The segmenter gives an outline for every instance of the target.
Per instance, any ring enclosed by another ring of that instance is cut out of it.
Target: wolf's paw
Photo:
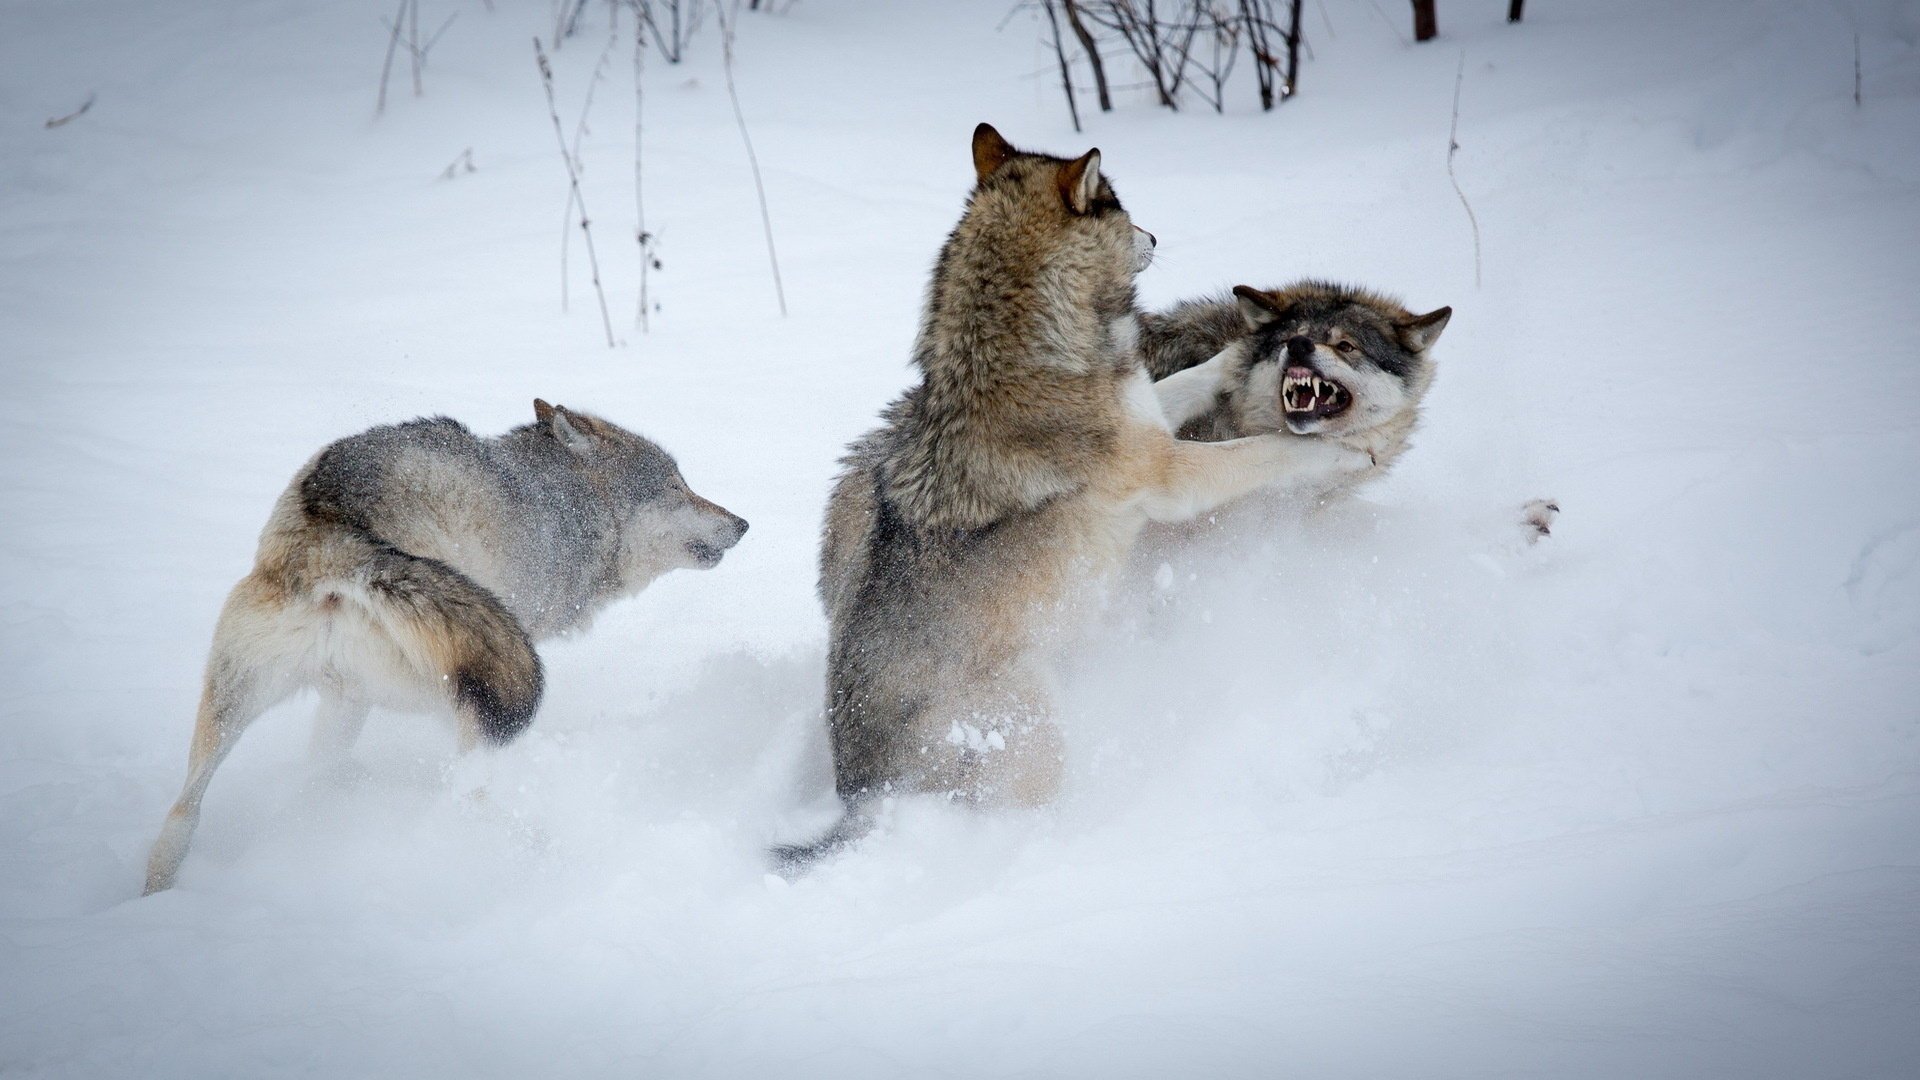
[[[1522,506],[1521,527],[1528,543],[1535,543],[1552,535],[1552,527],[1561,511],[1555,500],[1549,499],[1533,499]]]

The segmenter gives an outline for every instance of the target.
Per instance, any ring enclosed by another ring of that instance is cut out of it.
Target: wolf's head
[[[1240,285],[1233,289],[1241,312],[1251,331],[1240,384],[1231,391],[1244,430],[1277,430],[1282,426],[1296,434],[1357,435],[1410,416],[1427,390],[1433,374],[1429,351],[1452,315],[1448,306],[1417,316],[1390,298],[1359,288],[1305,280],[1271,292]]]
[[[683,478],[674,459],[654,442],[605,420],[535,399],[536,428],[543,429],[568,453],[597,495],[611,507],[618,532],[617,571],[624,587],[635,591],[670,569],[714,567],[747,530],[748,522],[693,492]]]
[[[1132,278],[1149,264],[1155,241],[1151,234],[1135,226],[1100,170],[1101,154],[1096,148],[1072,160],[1015,149],[990,125],[982,123],[975,130],[971,149],[977,178],[965,213],[935,276],[988,274],[1036,290],[1033,301],[1043,300],[1038,293],[1052,287],[1062,293],[1092,298],[1096,312],[1119,302],[1131,306]],[[954,284],[989,283],[974,276]]]

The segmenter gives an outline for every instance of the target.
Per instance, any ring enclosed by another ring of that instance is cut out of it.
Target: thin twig
[[[567,146],[564,133],[558,114],[554,91],[551,66],[539,38],[534,37],[536,58],[549,108],[551,122],[556,135],[556,142],[569,178],[572,201],[580,207],[580,222],[589,258],[592,281],[598,298],[607,344],[611,349],[615,344],[590,229],[590,221],[580,188],[578,171]]]
[[[405,12],[410,0],[400,0],[400,4],[390,27],[391,33],[383,65],[376,108],[376,116],[384,113],[391,67],[401,33],[401,26]]]
[[[1075,132],[1078,133],[1082,131],[1075,98],[1070,69],[1062,43],[1060,29],[1054,0],[1043,0],[1043,7],[1049,22],[1052,34],[1052,42],[1058,63],[1063,86]]]
[[[422,96],[421,68],[423,59],[419,44],[418,25],[418,0],[409,0],[408,7],[409,27],[408,32],[408,45],[412,61],[412,70],[413,91],[416,97]]]
[[[1861,107],[1863,100],[1863,86],[1861,54],[1861,39],[1859,33],[1853,34],[1854,54],[1854,100],[1857,107]]]
[[[653,238],[646,225],[643,192],[642,148],[643,126],[643,78],[645,47],[645,23],[636,9],[634,35],[633,72],[634,94],[634,187],[636,210],[636,238],[640,256],[640,272],[637,305],[637,323],[643,334],[650,330],[649,307],[649,272],[656,259],[652,251]]]
[[[88,112],[96,101],[96,92],[90,92],[84,102],[74,111],[63,116],[49,119],[45,122],[45,129],[51,129],[61,127]]]
[[[1475,277],[1476,290],[1481,286],[1481,240],[1476,216],[1457,179],[1454,167],[1454,157],[1459,148],[1457,137],[1461,91],[1464,75],[1464,50],[1460,57],[1453,99],[1452,116],[1447,157],[1447,169],[1450,181],[1468,216],[1473,236]]]
[[[595,91],[602,78],[613,48],[617,41],[617,26],[611,26],[607,43],[595,64],[576,125],[569,151],[573,164],[578,171],[585,172],[580,143],[587,130],[587,123]],[[572,217],[576,203],[571,191],[567,203],[563,210],[561,256],[561,295],[563,312],[570,309],[570,245],[569,241],[572,225]]]
[[[437,179],[446,180],[451,180],[464,173],[472,173],[478,170],[472,161],[472,150],[469,146],[458,157],[443,170]]]
[[[764,185],[737,93],[733,71],[733,45],[736,13],[730,18],[724,7],[724,0],[714,0],[716,13],[720,26],[723,50],[723,64],[728,92],[735,118],[743,140],[756,188],[779,310],[784,318],[787,312]]]
[[[1376,0],[1368,0],[1369,4],[1386,24],[1403,45],[1411,45],[1411,41],[1387,15],[1379,6]]]

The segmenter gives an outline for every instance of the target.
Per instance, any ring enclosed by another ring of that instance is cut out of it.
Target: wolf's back
[[[368,504],[380,494],[381,434],[425,428],[432,439],[450,441],[468,433],[452,421],[428,421],[380,430],[333,444],[315,459],[291,491],[299,518],[286,555],[309,568],[299,575],[322,603],[331,596],[358,603],[417,670],[437,678],[450,694],[454,707],[473,716],[478,733],[496,743],[511,740],[530,724],[543,692],[543,668],[525,628],[495,594],[446,561],[407,551],[382,534]]]

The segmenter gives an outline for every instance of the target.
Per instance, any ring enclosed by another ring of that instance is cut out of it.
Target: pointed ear
[[[548,425],[553,435],[561,444],[574,453],[584,455],[592,449],[592,425],[589,419],[569,412],[564,406],[550,406]]]
[[[1058,178],[1062,195],[1068,207],[1073,213],[1083,215],[1089,212],[1099,189],[1100,152],[1095,148],[1063,167]]]
[[[1238,285],[1232,290],[1237,300],[1240,312],[1249,329],[1257,329],[1278,319],[1286,311],[1285,307],[1274,300],[1269,294],[1245,285]]]
[[[1439,337],[1449,322],[1452,313],[1450,307],[1442,307],[1427,314],[1419,316],[1398,325],[1399,336],[1404,346],[1412,351],[1419,352],[1430,348]]]
[[[554,414],[554,407],[543,399],[535,398],[533,404],[536,424],[549,424]]]
[[[1015,149],[989,124],[983,122],[976,127],[972,143],[972,151],[977,181],[983,181],[992,173],[1016,154]]]

